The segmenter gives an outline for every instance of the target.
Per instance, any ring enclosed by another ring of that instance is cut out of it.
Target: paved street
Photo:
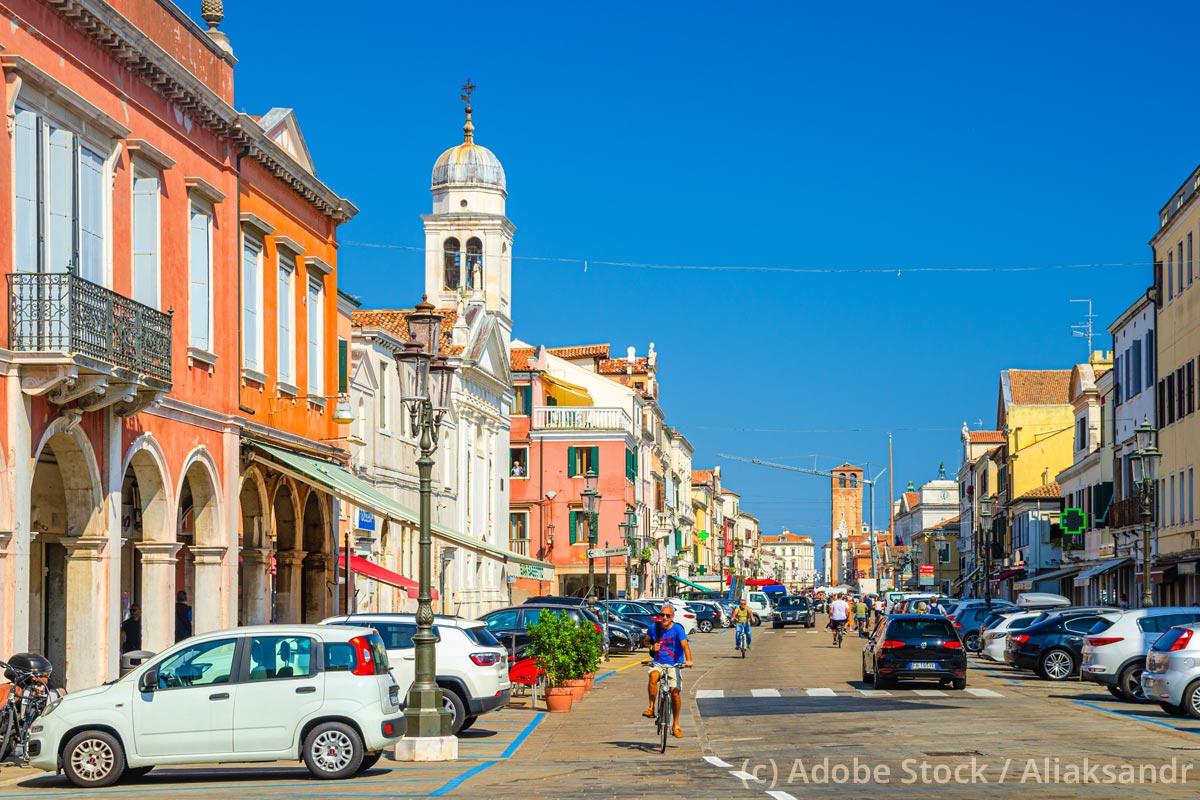
[[[838,796],[905,797],[991,797],[1036,785],[1039,797],[1118,797],[1135,790],[1142,797],[1193,796],[1200,768],[1200,722],[1168,718],[1156,708],[1117,703],[1105,691],[1077,682],[1055,685],[1009,669],[975,663],[966,692],[958,692],[928,684],[907,684],[875,693],[859,681],[860,640],[848,635],[841,650],[830,647],[825,631],[757,629],[755,647],[744,661],[735,654],[729,632],[693,636],[698,668],[686,674],[685,739],[672,741],[665,755],[653,751],[654,725],[640,717],[646,673],[638,657],[616,657],[592,694],[569,715],[544,715],[517,706],[487,719],[486,725],[462,738],[460,761],[447,765],[402,765],[387,760],[357,780],[328,783],[312,782],[299,766],[158,769],[140,782],[93,793],[74,792],[60,779],[9,770],[0,773],[0,799],[73,796],[175,798],[436,796],[506,798],[793,798]],[[1126,770],[1156,769],[1157,784],[1140,780]],[[1125,785],[1098,784],[1107,777],[1132,779]]]

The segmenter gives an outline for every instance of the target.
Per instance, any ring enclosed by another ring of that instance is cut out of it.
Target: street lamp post
[[[1154,497],[1158,476],[1158,468],[1162,455],[1156,446],[1156,429],[1148,422],[1148,416],[1135,430],[1138,444],[1138,451],[1131,456],[1134,482],[1139,486],[1143,534],[1143,589],[1142,606],[1146,608],[1153,607],[1153,595],[1151,579],[1151,567],[1152,563],[1151,542],[1154,508]]]
[[[437,448],[441,422],[448,408],[455,367],[440,352],[442,317],[424,297],[408,317],[408,341],[398,359],[411,367],[409,385],[404,401],[409,411],[412,435],[417,439],[420,456],[417,461],[420,490],[419,521],[419,575],[417,631],[413,636],[415,663],[415,679],[409,691],[405,710],[406,734],[396,745],[396,759],[407,761],[439,761],[457,759],[457,739],[450,734],[451,716],[443,707],[442,693],[436,682],[434,619],[431,592],[431,564],[432,558],[431,511],[433,455]]]
[[[629,552],[625,559],[626,587],[626,600],[633,600],[631,581],[634,553],[635,538],[637,526],[637,518],[635,512],[631,509],[627,509],[624,520],[619,526],[623,532],[623,537]]]
[[[584,479],[585,487],[581,493],[588,526],[588,540],[589,552],[598,546],[598,517],[600,494],[597,488],[598,482],[598,477],[593,467],[589,467]],[[589,554],[588,561],[588,597],[595,597],[595,559]]]
[[[981,524],[985,556],[984,575],[984,586],[985,604],[990,606],[991,600],[992,548],[992,534],[991,521],[993,497],[987,496],[979,498]]]

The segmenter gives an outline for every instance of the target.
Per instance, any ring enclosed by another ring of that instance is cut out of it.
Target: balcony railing
[[[543,406],[534,408],[533,429],[546,430],[629,430],[631,426],[631,418],[624,409],[616,407],[569,407]]]
[[[529,556],[529,539],[510,539],[509,550],[513,553],[523,556]]]
[[[1108,528],[1124,528],[1142,524],[1140,497],[1133,497],[1113,502],[1110,510],[1108,524]]]
[[[75,354],[169,383],[171,379],[172,316],[149,307],[71,273],[60,273],[13,273],[8,275],[9,299],[9,344],[11,350],[19,352],[59,352]]]

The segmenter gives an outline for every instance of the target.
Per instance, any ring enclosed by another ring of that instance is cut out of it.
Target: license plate
[[[935,670],[940,668],[936,662],[910,662],[909,667],[910,670]]]

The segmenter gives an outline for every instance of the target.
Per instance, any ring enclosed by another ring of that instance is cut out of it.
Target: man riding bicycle
[[[670,691],[674,723],[673,735],[677,738],[683,738],[683,732],[679,724],[681,703],[680,689],[677,670],[678,666],[691,667],[693,663],[690,647],[684,627],[674,621],[675,609],[670,605],[664,605],[660,613],[661,621],[654,624],[649,630],[644,643],[649,646],[652,656],[649,666],[649,682],[648,686],[649,706],[642,716],[655,719],[655,698],[660,675],[665,674]]]
[[[834,640],[835,644],[841,630],[847,623],[849,612],[849,605],[844,599],[844,595],[838,595],[829,606],[830,622],[830,627],[833,631]]]
[[[751,645],[751,624],[753,617],[753,612],[748,608],[746,599],[740,601],[739,607],[735,609],[732,615],[732,621],[735,626],[735,649],[738,649],[740,643],[744,638],[746,650],[749,650]]]

